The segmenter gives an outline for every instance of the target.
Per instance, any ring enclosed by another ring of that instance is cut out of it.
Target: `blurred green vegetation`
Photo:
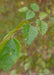
[[[16,66],[14,66],[14,69],[16,69],[18,73],[25,72],[31,73],[32,72],[40,72],[38,73],[46,72],[44,73],[48,72],[46,73],[54,72],[54,23],[52,23],[49,19],[45,19],[45,20],[48,24],[48,28],[49,27],[47,32],[46,35],[42,36],[39,35],[37,39],[36,37],[36,40],[27,48],[23,39],[23,37],[21,33],[22,32],[18,32],[15,37],[18,39],[19,39],[19,40],[22,45],[22,54],[17,63],[16,62]],[[22,21],[25,19],[25,13],[22,13],[21,11],[21,13],[18,11],[20,7],[27,6],[28,6],[32,3],[34,2],[39,3],[39,0],[32,0],[34,1],[30,0],[0,0],[0,41],[2,41],[3,37],[10,31],[14,28]],[[41,10],[48,13],[52,13],[50,14],[54,19],[54,0],[51,0],[47,2],[45,7],[44,2],[41,4],[40,9]],[[36,16],[35,18],[37,18]]]

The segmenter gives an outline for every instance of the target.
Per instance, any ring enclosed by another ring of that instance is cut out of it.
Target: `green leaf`
[[[24,69],[27,70],[28,70],[29,66],[30,66],[30,62],[29,62],[25,64]]]
[[[23,7],[18,10],[20,12],[25,12],[29,9],[27,7]]]
[[[17,75],[16,70],[12,70],[10,75]]]
[[[47,17],[49,15],[47,13],[43,12],[41,12],[39,16],[40,19],[43,19]]]
[[[43,60],[41,63],[42,68],[45,68],[46,66],[46,64]]]
[[[45,75],[43,73],[39,73],[39,75]]]
[[[37,72],[42,73],[42,69],[41,69]]]
[[[34,11],[39,11],[39,5],[35,3],[33,3],[32,2],[31,7]]]
[[[15,39],[9,39],[5,44],[1,50],[0,51],[0,64],[5,71],[7,72],[14,64],[14,62],[15,64],[20,55],[21,50],[21,46],[17,40]]]
[[[45,75],[42,73],[42,69],[39,70],[39,75]]]
[[[54,25],[54,20],[51,16],[50,19],[51,21]]]
[[[39,30],[42,35],[43,35],[47,32],[48,28],[47,22],[46,24],[44,21],[38,20],[36,22]]]
[[[35,17],[35,13],[33,11],[29,10],[26,14],[26,20],[30,19]]]
[[[44,73],[49,74],[51,72],[47,69],[44,69]]]
[[[30,25],[25,23],[23,26],[23,31],[22,29],[23,35],[27,45],[30,45],[34,40],[37,36],[38,35],[38,31],[36,27]]]

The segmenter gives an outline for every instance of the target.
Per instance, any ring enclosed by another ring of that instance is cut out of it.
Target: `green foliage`
[[[39,15],[39,18],[42,19],[46,18],[48,15],[47,13],[43,12],[42,11]]]
[[[41,75],[45,75],[42,73],[38,74]]]
[[[39,70],[39,75],[45,75],[42,73],[42,69]]]
[[[26,14],[26,20],[30,19],[35,17],[35,13],[33,11],[29,10]]]
[[[12,70],[10,75],[17,75],[16,72],[16,70]]]
[[[27,7],[23,7],[18,10],[20,12],[25,12],[29,9]]]
[[[47,22],[46,24],[45,22],[38,19],[36,22],[38,29],[43,36],[46,32],[47,32],[48,28]]]
[[[51,21],[54,25],[54,20],[51,16],[50,19]]]
[[[24,67],[25,70],[29,70],[28,69],[30,65],[30,62],[27,62]]]
[[[24,37],[25,41],[26,39],[26,44],[29,45],[32,43],[37,36],[38,35],[38,31],[37,28],[28,24],[24,24],[23,27],[23,32],[22,30]]]
[[[50,73],[48,69],[44,69],[44,73],[49,74]]]
[[[43,60],[41,63],[42,68],[45,68],[46,66],[46,64]]]
[[[32,2],[31,7],[33,10],[38,12],[39,11],[39,7],[38,4],[34,3],[33,4]]]
[[[16,62],[20,55],[21,50],[21,46],[17,40],[15,39],[9,39],[5,44],[1,50],[0,51],[0,64],[3,69],[7,72],[14,64]]]
[[[11,35],[12,35],[19,30],[20,30],[20,29],[24,24],[25,23],[30,23],[27,21],[23,21],[16,26],[18,27],[16,27],[6,35],[3,39],[4,40],[11,37]]]
[[[42,19],[44,19],[49,15],[47,13],[43,12],[42,12],[39,14],[39,8],[38,4],[34,3],[31,4],[31,9],[33,9],[33,11],[29,9],[29,11],[27,7],[23,7],[18,10],[20,12],[26,12],[26,20],[30,20],[28,21],[24,21],[17,25],[17,27],[15,28],[6,35],[2,41],[0,45],[0,66],[1,64],[0,68],[4,69],[6,72],[9,71],[9,70],[16,62],[20,55],[21,51],[21,46],[17,40],[12,38],[14,37],[14,36],[17,31],[22,31],[23,32],[23,36],[27,46],[31,44],[35,39],[38,35],[39,32],[43,35],[47,32],[48,28],[48,26],[46,22],[42,21]],[[31,20],[33,22],[32,18],[33,18],[35,17],[36,18],[36,16],[34,15],[38,14],[39,16],[37,18],[39,18],[41,19],[37,19],[35,22],[35,18],[34,20],[34,24],[37,24],[34,26],[31,25]],[[31,62],[29,62],[25,64],[24,69],[27,70],[29,69],[30,63]],[[45,62],[42,62],[41,64],[42,68],[45,68]],[[24,55],[25,56],[29,55],[27,54],[23,54],[22,52],[21,57]],[[54,24],[54,21],[52,19],[51,20]],[[24,61],[23,62],[21,65],[23,65]],[[13,74],[15,71],[12,72],[12,73]],[[38,13],[36,13],[37,11]],[[42,61],[41,59],[40,61]],[[34,63],[36,63],[35,61]]]

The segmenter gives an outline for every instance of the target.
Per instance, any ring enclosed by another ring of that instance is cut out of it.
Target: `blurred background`
[[[47,32],[44,36],[40,36],[39,34],[39,37],[35,39],[33,43],[27,48],[25,44],[25,41],[23,40],[22,33],[18,31],[18,32],[15,37],[19,40],[22,45],[22,53],[23,53],[17,62],[11,69],[8,73],[4,72],[6,71],[0,70],[0,75],[17,75],[21,74],[22,75],[26,75],[27,72],[29,75],[33,73],[39,73],[38,75],[45,75],[40,73],[49,73],[51,74],[49,75],[54,75],[54,74],[52,74],[54,71],[54,0],[0,0],[0,41],[2,41],[2,40],[6,34],[17,26],[21,21],[25,20],[26,14],[25,12],[19,12],[18,10],[22,7],[26,6],[26,7],[30,8],[30,4],[33,3],[37,3],[39,5],[40,11],[43,11],[49,13],[50,15],[53,19],[53,24],[48,18],[43,21],[46,21],[48,23],[48,27],[49,27]],[[38,16],[37,14],[36,16]]]

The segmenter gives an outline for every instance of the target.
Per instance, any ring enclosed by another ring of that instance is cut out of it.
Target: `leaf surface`
[[[43,35],[47,32],[48,28],[47,22],[46,24],[45,22],[38,19],[36,22],[40,33]]]
[[[39,11],[39,5],[35,3],[33,3],[32,2],[31,7],[34,11]]]
[[[7,72],[16,62],[20,55],[21,50],[21,46],[17,40],[15,39],[9,39],[4,45],[2,49],[0,51],[0,64],[3,69]]]
[[[32,43],[37,36],[38,35],[38,31],[36,27],[30,25],[25,23],[23,26],[23,30],[22,30],[25,41],[26,39],[26,44],[29,45]]]
[[[51,21],[54,25],[54,20],[51,16],[50,19]]]
[[[18,10],[20,12],[25,12],[29,9],[27,7],[23,7]]]
[[[35,13],[33,11],[29,10],[26,14],[26,20],[30,19],[35,17]]]
[[[47,17],[49,15],[47,13],[43,12],[41,12],[39,16],[40,19],[43,19]]]

